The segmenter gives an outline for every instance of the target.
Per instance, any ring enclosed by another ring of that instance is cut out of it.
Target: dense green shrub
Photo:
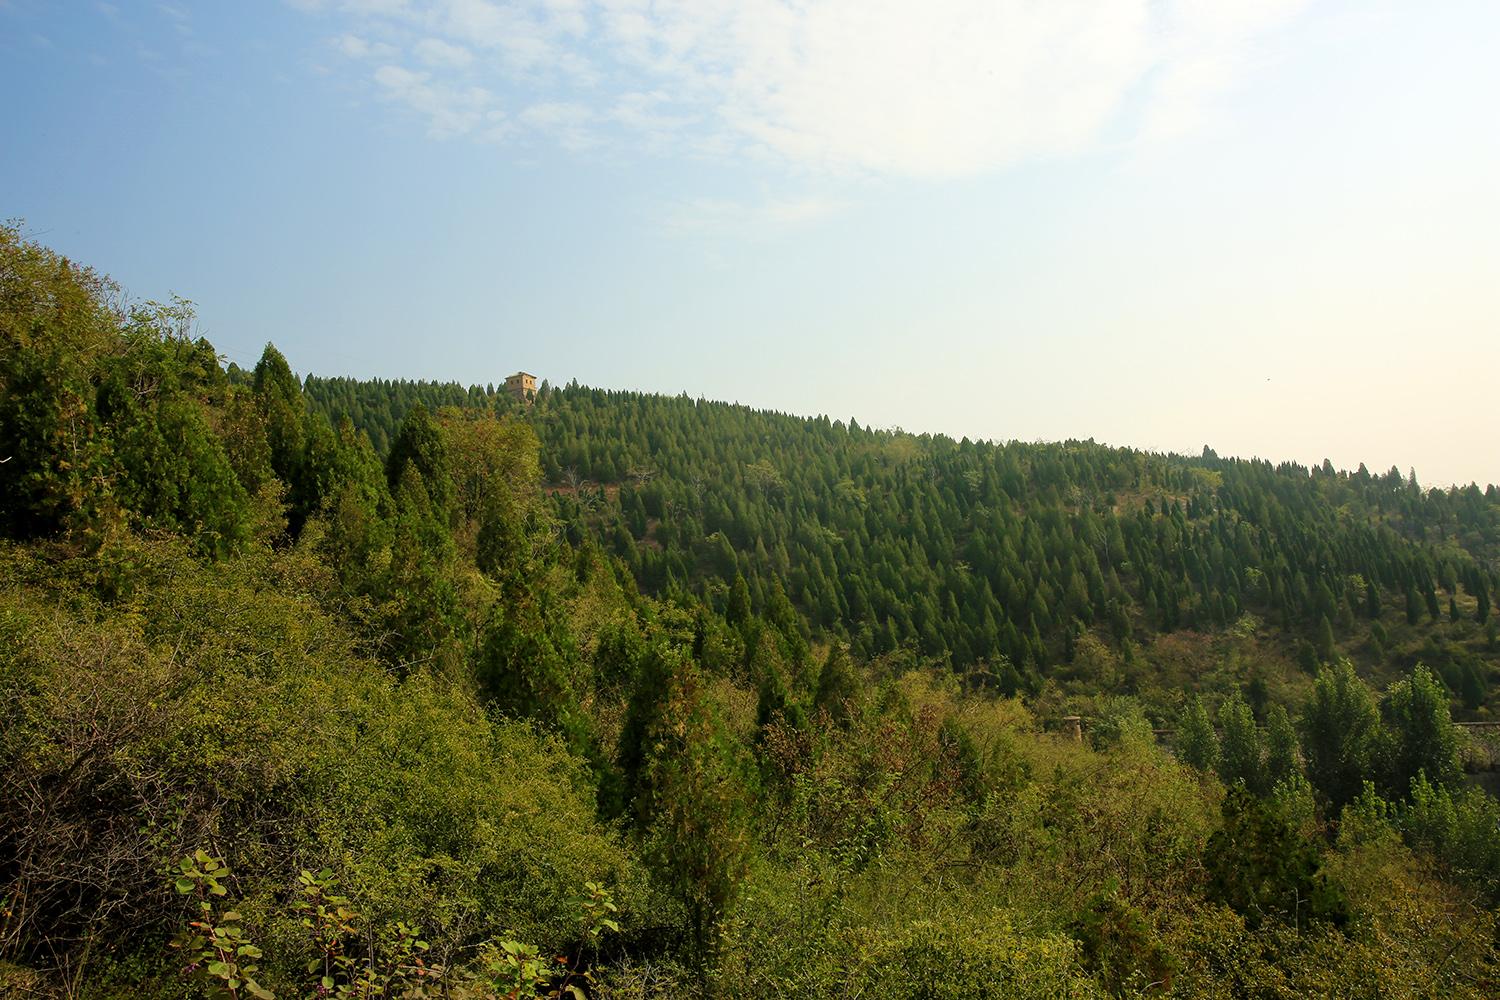
[[[313,600],[318,575],[295,556],[257,556],[205,568],[173,543],[141,542],[133,553],[137,573],[150,582],[129,604],[106,606],[30,554],[7,548],[0,600],[0,693],[14,720],[0,737],[0,775],[9,805],[0,818],[0,893],[14,901],[4,928],[21,955],[74,942],[113,953],[149,945],[151,928],[165,928],[169,901],[154,888],[162,863],[199,843],[215,843],[238,873],[242,909],[266,943],[283,946],[297,934],[275,916],[287,873],[309,864],[334,867],[374,920],[404,920],[425,927],[439,956],[503,929],[536,940],[564,940],[571,931],[563,903],[585,880],[625,886],[627,905],[635,902],[636,868],[622,845],[595,822],[586,770],[559,743],[523,723],[492,720],[463,688],[423,673],[399,681],[353,652],[354,641]]]

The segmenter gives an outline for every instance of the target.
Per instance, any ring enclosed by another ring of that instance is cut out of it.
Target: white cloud
[[[1211,4],[1180,3],[1177,17],[1162,35],[1160,68],[1140,132],[1146,141],[1171,139],[1187,133],[1200,125],[1214,99],[1249,71],[1257,36],[1298,11],[1304,0],[1219,0]]]
[[[429,66],[452,69],[462,69],[468,67],[473,61],[473,55],[467,48],[434,38],[424,38],[414,46],[414,54],[425,64]]]
[[[648,92],[631,91],[619,95],[603,116],[624,128],[629,134],[639,136],[649,149],[664,150],[676,136],[699,120],[694,114],[674,113],[674,103],[670,96],[660,91]]]
[[[504,69],[524,73],[543,69],[559,60],[563,53],[558,49],[553,36],[557,33],[534,12],[519,4],[496,3],[491,0],[447,0],[434,6],[438,21],[449,34],[473,46],[499,53]]]
[[[398,66],[386,65],[375,71],[374,79],[387,98],[427,118],[429,134],[436,138],[447,138],[474,132],[484,125],[493,126],[503,118],[494,95],[480,87],[456,88],[433,80],[428,73],[412,71]]]
[[[340,7],[344,10],[358,15],[371,16],[397,16],[408,12],[411,5],[405,0],[342,0]]]
[[[544,102],[528,106],[516,116],[521,125],[551,137],[566,149],[577,151],[598,144],[599,138],[590,127],[596,116],[593,111],[585,105],[571,102]]]
[[[403,42],[425,72],[407,68],[431,92],[469,93],[457,80],[478,80],[529,107],[586,107],[592,140],[617,139],[657,148],[736,156],[754,152],[803,169],[923,177],[975,174],[1027,160],[1073,154],[1094,147],[1112,126],[1134,124],[1136,139],[1158,143],[1192,130],[1211,114],[1214,102],[1254,69],[1257,40],[1297,11],[1306,0],[409,0],[330,0],[321,8],[356,29]],[[583,115],[553,130],[560,140],[578,145]]]
[[[390,59],[396,55],[397,50],[387,43],[369,40],[356,35],[346,34],[333,39],[333,45],[342,54],[352,59]]]

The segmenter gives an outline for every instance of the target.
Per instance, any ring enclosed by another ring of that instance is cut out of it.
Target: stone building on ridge
[[[518,372],[506,378],[504,388],[512,397],[521,402],[529,402],[535,399],[537,391],[537,383],[536,376],[523,372]]]

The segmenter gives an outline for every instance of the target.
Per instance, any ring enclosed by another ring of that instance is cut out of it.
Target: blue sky
[[[0,2],[0,215],[21,218],[34,237],[111,273],[140,298],[179,293],[197,302],[203,330],[227,356],[245,365],[272,339],[302,372],[494,382],[520,367],[554,380],[698,395],[972,438],[1094,439],[1143,447],[1414,469],[1425,483],[1500,481],[1500,59],[1500,6],[1490,0],[1413,2],[886,0],[308,0],[256,3]]]

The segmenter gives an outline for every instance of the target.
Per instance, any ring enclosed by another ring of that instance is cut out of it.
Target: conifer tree
[[[748,586],[742,574],[736,573],[730,591],[725,616],[730,625],[743,626],[749,622],[751,615],[751,604]]]
[[[1331,623],[1325,615],[1320,621],[1317,634],[1316,650],[1319,662],[1324,663],[1329,663],[1333,661],[1336,651],[1335,640]]]
[[[1266,738],[1266,783],[1272,788],[1301,774],[1301,763],[1297,735],[1287,710],[1279,702],[1270,706],[1266,714],[1267,729]]]
[[[431,515],[445,524],[449,522],[454,499],[447,450],[440,427],[420,402],[409,411],[394,439],[386,463],[387,478],[392,492],[396,492],[408,466],[419,475],[430,506]]]
[[[1204,854],[1209,896],[1239,912],[1251,929],[1272,918],[1300,929],[1310,918],[1340,925],[1348,918],[1348,906],[1338,886],[1323,874],[1318,849],[1269,808],[1244,790],[1235,788],[1224,798],[1222,828],[1210,838]]]
[[[847,725],[853,709],[857,707],[861,684],[860,679],[844,646],[839,643],[833,643],[819,675],[814,701],[814,709],[825,712],[840,725]]]
[[[1371,773],[1379,736],[1379,717],[1373,700],[1348,660],[1342,659],[1320,671],[1315,682],[1314,691],[1303,712],[1303,746],[1309,780],[1338,808],[1357,797],[1367,774]]]
[[[1211,720],[1199,696],[1195,694],[1188,704],[1179,721],[1176,747],[1178,756],[1183,762],[1200,771],[1217,771],[1220,759],[1219,741]]]
[[[1258,794],[1265,789],[1265,763],[1259,732],[1250,709],[1237,690],[1221,704],[1217,719],[1221,730],[1219,774],[1226,785],[1241,783],[1251,792]]]
[[[783,665],[773,630],[762,625],[757,631],[750,650],[749,675],[757,687],[757,726],[761,729],[774,722],[780,721],[800,728],[805,722],[802,705],[791,688],[787,668]]]
[[[1454,783],[1460,776],[1458,737],[1451,720],[1448,695],[1441,683],[1425,665],[1419,664],[1411,674],[1391,686],[1381,704],[1381,713],[1387,728],[1387,745],[1384,752],[1387,790],[1392,797],[1403,797],[1409,793],[1412,781],[1420,771],[1429,781],[1438,785]]]
[[[303,453],[304,405],[301,388],[286,359],[274,345],[268,343],[253,373],[252,388],[263,414],[272,467],[277,477],[289,485],[295,483],[299,477]]]
[[[714,959],[717,924],[729,909],[743,877],[749,852],[748,807],[742,767],[713,705],[709,701],[696,668],[685,663],[672,675],[657,725],[649,731],[647,853],[658,875],[686,911],[692,954],[706,993],[706,971]]]

